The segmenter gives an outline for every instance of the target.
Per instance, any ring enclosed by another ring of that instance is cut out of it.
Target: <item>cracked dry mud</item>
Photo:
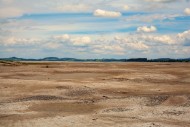
[[[47,62],[7,63],[3,61],[0,65],[0,127],[92,127],[96,126],[111,127],[109,126],[117,127],[190,127],[190,63],[91,63]]]

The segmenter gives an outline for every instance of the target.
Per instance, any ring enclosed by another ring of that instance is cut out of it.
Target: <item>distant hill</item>
[[[15,57],[12,57],[8,58],[0,58],[0,60],[9,61],[63,61],[78,62],[190,62],[190,58],[178,59],[164,58],[152,59],[148,60],[147,58],[138,58],[122,59],[84,59],[68,58],[62,58],[52,57],[48,57],[40,59],[31,59],[19,58]]]
[[[190,58],[178,59],[164,58],[157,58],[159,59],[155,59],[147,60],[150,62],[190,62]]]

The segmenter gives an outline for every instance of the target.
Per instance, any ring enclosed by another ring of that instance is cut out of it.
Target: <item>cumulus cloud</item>
[[[72,45],[80,46],[87,45],[91,43],[91,38],[86,36],[82,37],[80,37],[69,40],[74,44]]]
[[[110,43],[106,44],[100,44],[92,46],[93,52],[100,54],[111,54],[120,55],[124,55],[125,54],[125,50],[124,47],[123,47],[116,43],[113,44],[112,42],[112,44]]]
[[[120,12],[110,11],[103,10],[99,9],[98,9],[94,11],[94,16],[103,17],[120,17],[122,14]]]
[[[174,46],[178,45],[179,46],[183,46],[184,41],[189,39],[190,41],[190,29],[189,31],[181,32],[183,33],[169,35],[165,34],[162,35],[154,33],[155,34],[137,34],[139,33],[134,34],[130,34],[125,37],[122,38],[117,36],[113,39],[124,44],[129,45],[130,45],[137,48],[138,49],[137,47],[143,47],[141,48],[144,49],[148,49],[152,47],[150,46],[158,46],[156,45],[163,46]]]
[[[157,28],[154,26],[149,26],[151,27],[145,26],[141,26],[143,27],[138,27],[137,30],[137,32],[153,32],[157,31]]]
[[[2,44],[6,46],[15,45],[27,45],[36,44],[40,42],[40,40],[35,38],[26,38],[12,37],[5,37],[7,38],[3,38],[1,41]]]
[[[155,35],[149,35],[147,36],[142,36],[142,37],[145,41],[157,43],[167,44],[172,45],[170,44],[174,44],[177,42],[173,39],[171,39],[173,38],[167,35],[159,35],[161,36]]]
[[[186,8],[184,11],[184,12],[186,15],[190,15],[190,8]]]
[[[127,47],[128,46],[133,49],[138,50],[145,50],[150,49],[148,48],[150,47],[145,44],[141,42],[137,42],[139,43],[127,43]]]
[[[178,37],[182,39],[189,38],[190,38],[190,30],[186,31],[182,32],[184,33],[180,33],[179,32]]]
[[[87,36],[79,37],[72,37],[67,34],[62,35],[52,37],[56,40],[54,41],[57,41],[69,43],[76,46],[82,46],[87,45],[91,43],[91,38]]]
[[[145,50],[149,49],[149,46],[142,42],[142,40],[138,40],[138,36],[134,35],[130,35],[130,36],[123,38],[121,38],[117,36],[113,39],[118,42],[118,43],[123,45],[124,47],[135,50]]]
[[[86,36],[73,36],[67,34],[50,37],[46,39],[36,40],[38,39],[26,38],[20,38],[12,37],[8,38],[3,42],[7,42],[5,46],[11,46],[11,47],[15,45],[22,46],[27,46],[29,47],[36,46],[40,48],[44,48],[50,50],[55,51],[58,49],[63,49],[69,51],[71,50],[72,53],[83,52],[88,54],[105,55],[117,55],[122,56],[135,53],[139,56],[147,55],[146,54],[147,52],[150,53],[154,52],[158,50],[162,53],[171,53],[171,51],[167,51],[165,52],[162,50],[171,49],[173,53],[178,54],[179,49],[180,50],[187,49],[189,48],[183,48],[183,46],[190,46],[190,44],[189,43],[185,43],[189,37],[190,31],[186,31],[175,35],[161,35],[153,34],[149,35],[145,34],[137,34],[139,33],[132,34],[128,34],[124,36],[117,36],[114,38],[103,38],[105,39],[97,38],[92,40],[90,37]],[[181,47],[179,48],[174,49],[176,48],[175,47]],[[184,50],[187,52],[190,50]],[[182,54],[185,52],[181,53]]]
[[[121,46],[117,45],[105,45],[104,48],[105,50],[109,50],[113,51],[120,52],[124,50]]]
[[[143,35],[141,38],[141,40],[144,40],[145,42],[159,44],[171,45],[186,46],[190,46],[190,30],[186,31],[185,31],[181,33],[179,33],[175,35]]]
[[[179,41],[181,41],[184,46],[190,46],[190,30],[186,31],[182,32],[184,33],[179,33],[177,36]]]
[[[44,45],[44,47],[48,48],[55,49],[61,46],[62,45],[79,46],[85,46],[91,44],[92,41],[90,37],[86,36],[78,37],[72,37],[67,34],[63,34],[65,35],[54,36],[46,39],[32,38],[21,38],[12,36],[4,37],[0,37],[0,44],[6,46],[11,46],[22,45],[26,45],[30,46],[31,45],[40,44]]]

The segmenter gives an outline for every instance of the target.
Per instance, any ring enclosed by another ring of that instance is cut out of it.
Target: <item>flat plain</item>
[[[190,63],[103,63],[51,62],[0,62],[0,127],[96,127],[112,127],[190,127]]]

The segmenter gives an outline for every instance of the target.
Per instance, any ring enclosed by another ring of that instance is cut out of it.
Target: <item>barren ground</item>
[[[190,127],[190,63],[79,63],[45,62],[11,63],[2,62],[0,65],[0,127],[93,127],[95,126],[114,127]]]

